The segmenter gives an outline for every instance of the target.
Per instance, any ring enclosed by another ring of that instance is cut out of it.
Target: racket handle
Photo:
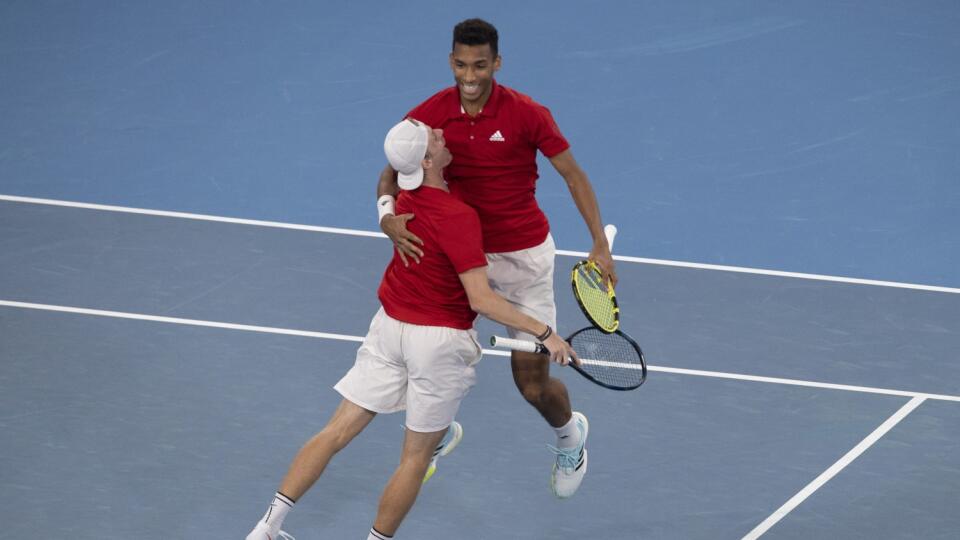
[[[610,250],[612,253],[613,249],[614,240],[617,234],[618,230],[616,226],[612,224],[609,224],[604,227],[604,232],[609,245]]]
[[[504,348],[517,351],[544,354],[549,354],[549,350],[542,344],[533,342],[496,336],[491,336],[490,341],[491,346],[499,348]]]

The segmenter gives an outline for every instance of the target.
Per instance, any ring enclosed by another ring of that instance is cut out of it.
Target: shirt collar
[[[485,116],[492,117],[496,116],[499,104],[501,92],[500,88],[495,79],[492,82],[491,93],[487,101],[478,113],[477,117]],[[467,114],[460,101],[459,87],[455,86],[456,107],[459,111],[460,115],[465,115]]]

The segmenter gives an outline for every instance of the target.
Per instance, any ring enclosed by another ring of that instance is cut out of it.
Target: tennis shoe
[[[460,442],[463,436],[463,428],[458,422],[453,421],[449,427],[443,439],[434,451],[433,456],[423,479],[422,483],[425,483],[433,476],[437,469],[437,465],[439,458],[450,454],[457,446]]]
[[[260,521],[253,530],[247,535],[246,540],[296,540],[293,536],[281,530],[270,528],[264,521]]]
[[[551,476],[551,488],[557,497],[563,499],[573,496],[579,487],[587,471],[588,455],[585,445],[588,434],[589,426],[586,416],[579,412],[573,412],[573,418],[580,434],[580,441],[576,446],[569,448],[564,448],[548,445],[548,449],[556,455],[556,459]]]

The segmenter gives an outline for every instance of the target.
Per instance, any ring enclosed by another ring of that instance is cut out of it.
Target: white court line
[[[161,316],[84,308],[4,300],[0,300],[0,307],[7,307],[126,319],[255,332],[355,342],[363,342],[363,337],[349,335],[240,324]],[[649,371],[766,383],[808,387],[866,393],[947,401],[960,402],[960,396],[934,394],[877,388],[780,378],[755,376],[730,373],[651,366],[647,365]],[[499,350],[483,349],[484,355],[501,356],[510,356],[509,352]]]
[[[960,288],[956,288],[886,281],[813,274],[749,268],[686,262],[644,258],[619,255],[614,255],[614,260],[644,264],[730,272],[771,276],[811,280],[886,287],[948,293],[960,294]],[[556,254],[580,257],[587,257],[587,253],[557,250]]]
[[[247,225],[357,236],[387,238],[383,233],[350,229],[315,226],[215,216],[209,215],[147,209],[26,197],[0,194],[0,201],[4,201],[136,214]],[[620,261],[654,265],[751,274],[853,284],[960,294],[960,288],[956,288],[844,277],[708,264],[615,255],[613,259]],[[584,252],[557,250],[558,255],[585,258],[588,254]]]
[[[804,488],[745,536],[741,540],[756,540],[822,486],[852,462],[910,413],[926,400],[921,397],[914,397],[861,442]]]
[[[760,376],[679,368],[660,367],[652,370],[669,373],[717,378],[723,378],[746,381],[809,387],[840,390],[864,393],[870,393],[906,397],[917,397],[936,400],[960,402],[960,396],[933,394],[880,388],[838,384]]]
[[[286,223],[225,217],[191,213],[157,210],[56,200],[6,195],[0,194],[0,201],[25,203],[104,211],[186,219],[265,227],[359,236],[387,238],[383,233],[357,230]]]
[[[359,342],[363,341],[362,337],[347,335],[259,326],[219,322],[122,312],[63,306],[0,300],[0,306],[60,312],[76,314],[127,319],[206,327],[265,333]]]

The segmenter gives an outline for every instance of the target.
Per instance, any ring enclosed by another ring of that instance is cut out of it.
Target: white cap
[[[405,119],[391,128],[384,141],[384,150],[391,167],[398,172],[398,183],[400,188],[406,190],[413,190],[418,188],[422,182],[424,173],[421,163],[426,154],[428,143],[428,130],[425,124],[415,123],[409,119]]]

